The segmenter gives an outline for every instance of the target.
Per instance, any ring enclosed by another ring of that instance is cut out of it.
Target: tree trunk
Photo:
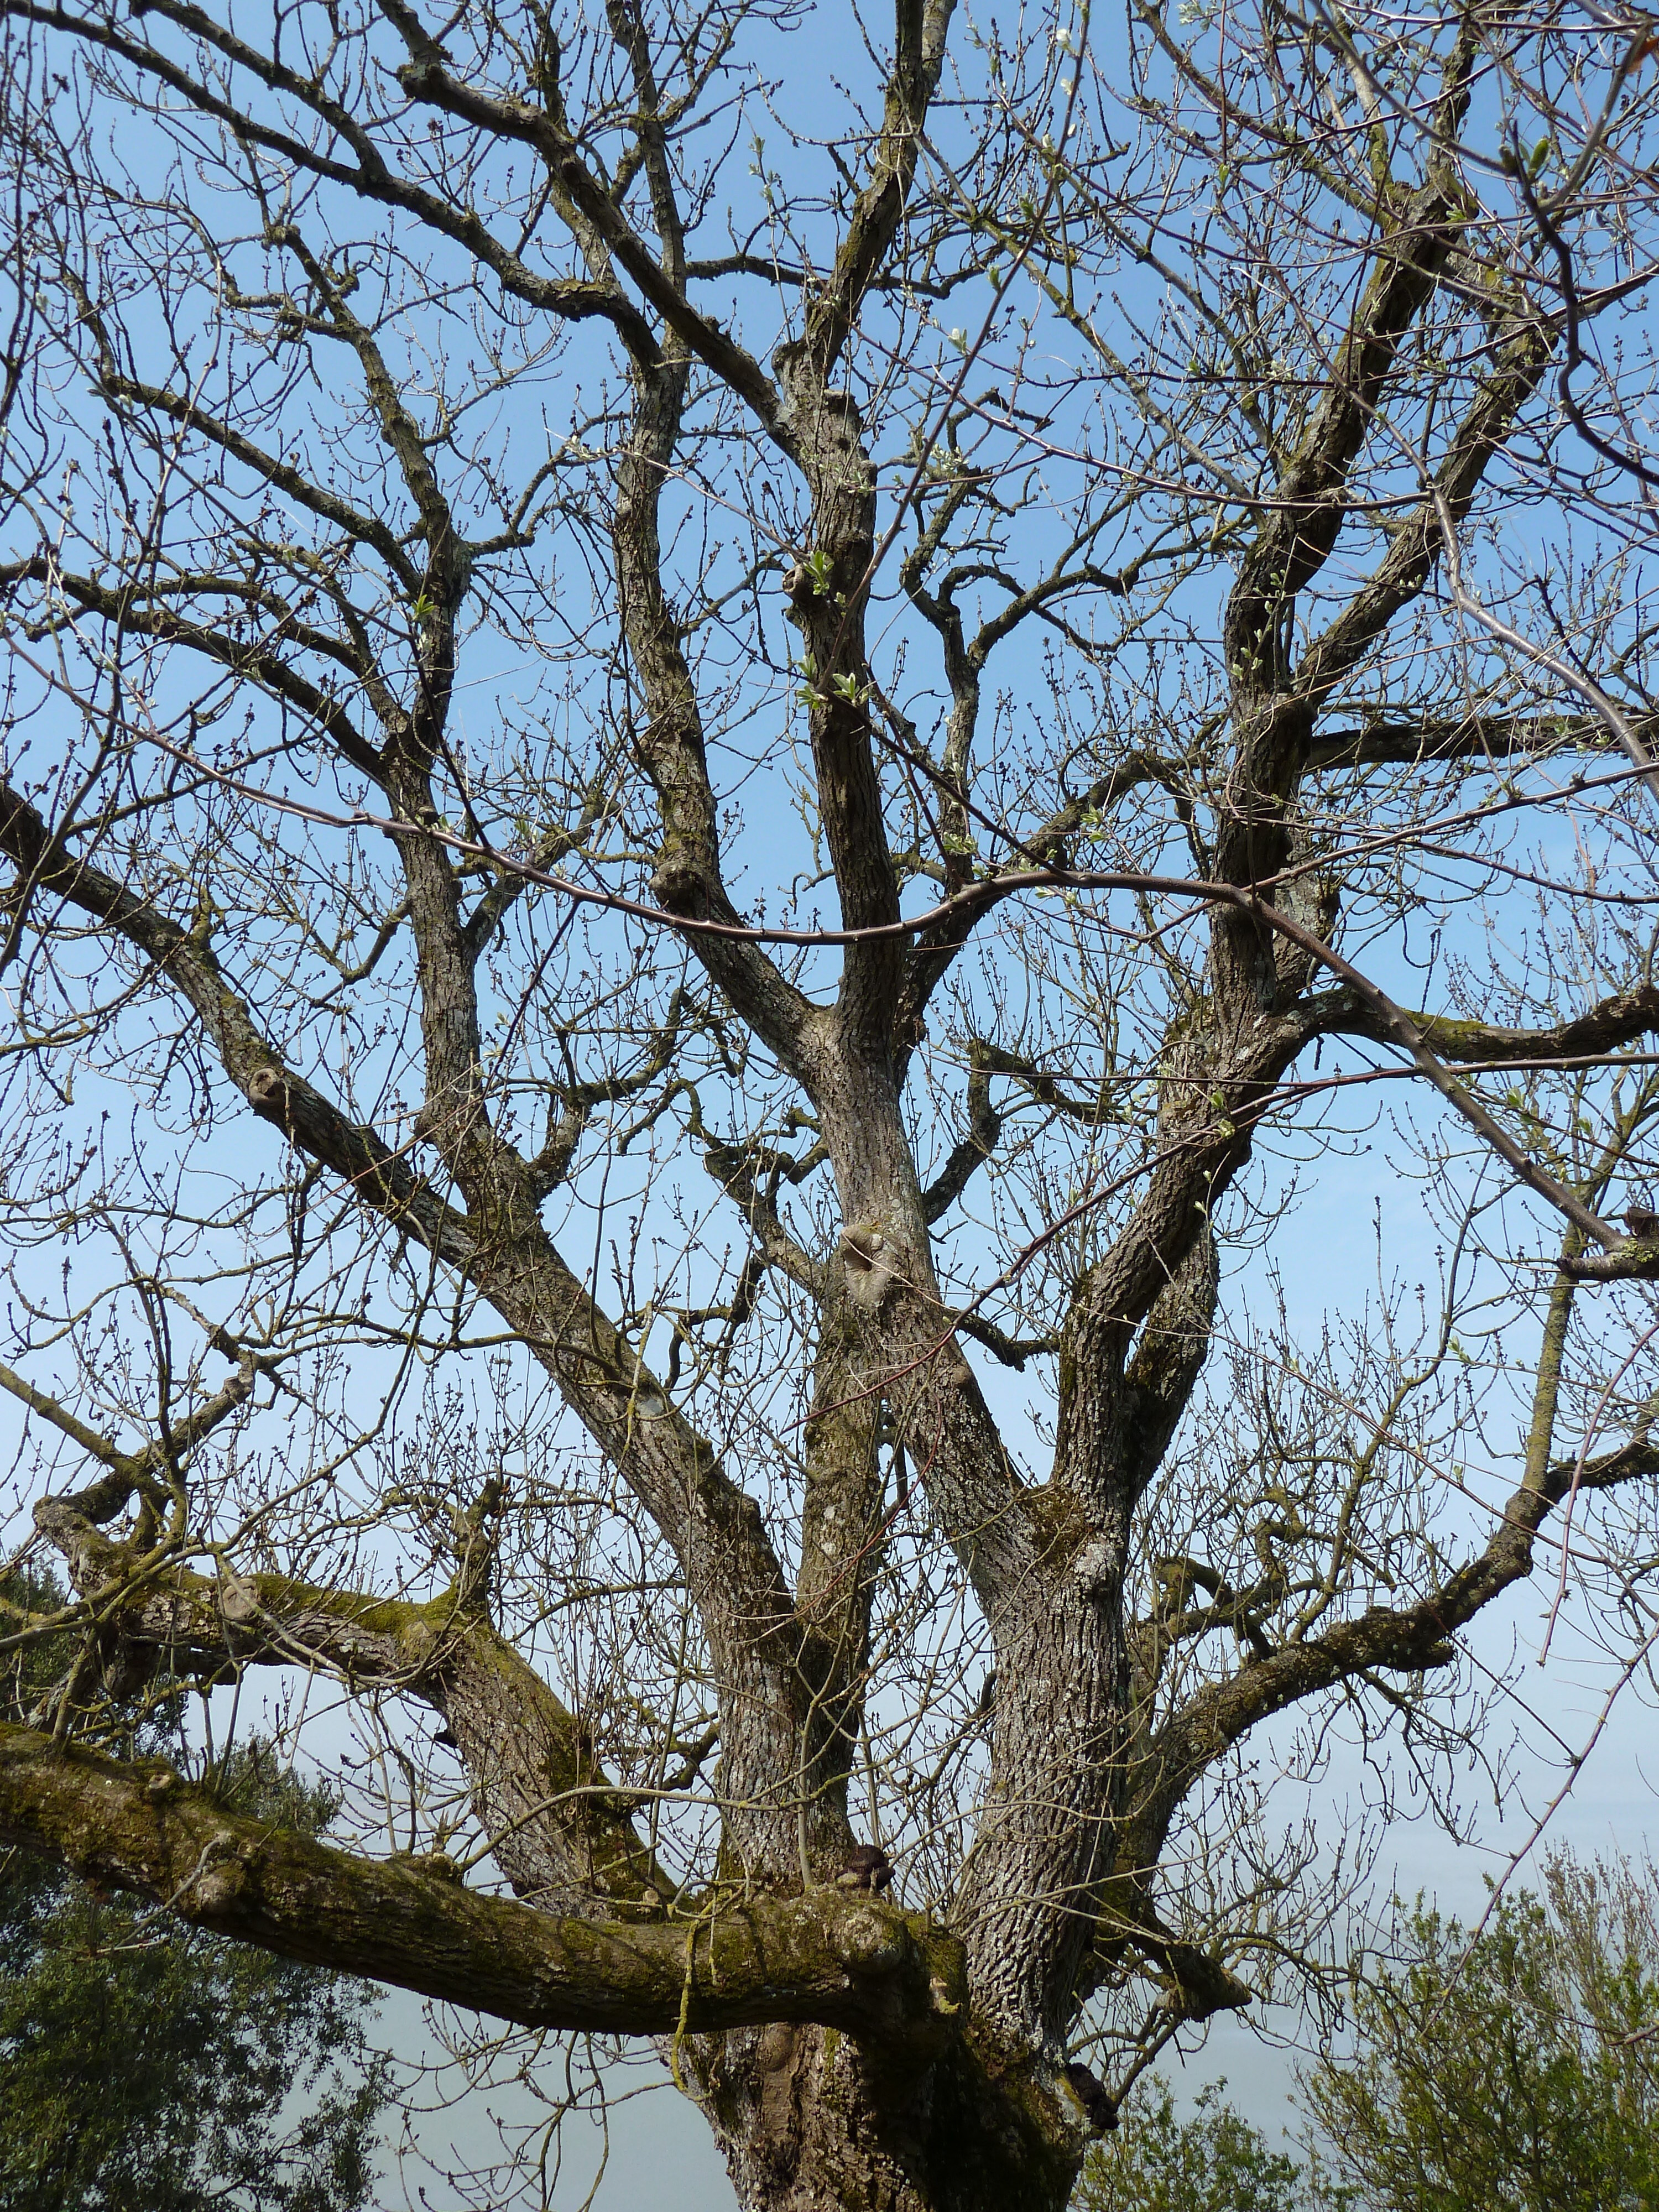
[[[744,2212],[1063,2212],[1090,2136],[1066,2094],[1042,2089],[1018,2066],[997,2074],[964,2042],[954,2043],[929,2066],[887,2068],[849,2036],[811,2026],[774,2025],[688,2044],[684,2066],[724,2154]]]

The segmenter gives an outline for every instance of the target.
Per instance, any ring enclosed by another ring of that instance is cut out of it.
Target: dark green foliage
[[[374,1997],[367,1985],[201,1934],[155,1907],[102,1896],[41,1859],[0,1851],[0,2212],[353,2212],[368,2201],[376,2121],[387,2097],[384,2063],[368,2051],[362,2029]],[[333,1809],[325,1797],[271,1768],[252,1745],[226,1762],[220,1784],[237,1810],[317,1832]],[[20,1593],[15,1583],[6,1594],[40,1611],[63,1601],[49,1583]],[[155,1749],[167,1729],[165,1709],[146,1731]],[[28,1679],[14,1674],[6,1702],[14,1705]]]

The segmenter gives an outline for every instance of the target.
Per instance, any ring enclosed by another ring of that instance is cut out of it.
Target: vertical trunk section
[[[984,2064],[964,2039],[924,2068],[906,2058],[889,2061],[832,2030],[777,2026],[700,2039],[687,2052],[697,2094],[727,2163],[743,2212],[1063,2212],[1090,2136],[1068,2093],[1047,2089],[1018,2068]]]

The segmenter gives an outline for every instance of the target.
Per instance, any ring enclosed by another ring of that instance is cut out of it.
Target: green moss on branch
[[[865,2040],[940,2048],[957,2031],[963,1994],[961,1949],[952,1938],[874,1895],[830,1888],[791,1899],[712,1899],[696,1916],[639,1925],[557,1917],[478,1893],[420,1862],[372,1861],[227,1811],[161,1762],[124,1763],[17,1725],[0,1726],[0,1840],[39,1852],[99,1882],[156,1899],[193,1923],[279,1954],[379,1979],[529,2026],[624,2034],[699,2033],[781,2021],[834,2025]]]

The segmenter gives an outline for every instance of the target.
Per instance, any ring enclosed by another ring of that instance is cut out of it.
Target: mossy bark
[[[911,2064],[832,2028],[777,2024],[698,2042],[691,2052],[690,2081],[723,2151],[744,2212],[1059,2212],[1067,2201],[1089,2135],[1072,2098],[1024,2067],[1000,2067],[976,2049],[971,2034],[955,2039],[930,2061]]]

